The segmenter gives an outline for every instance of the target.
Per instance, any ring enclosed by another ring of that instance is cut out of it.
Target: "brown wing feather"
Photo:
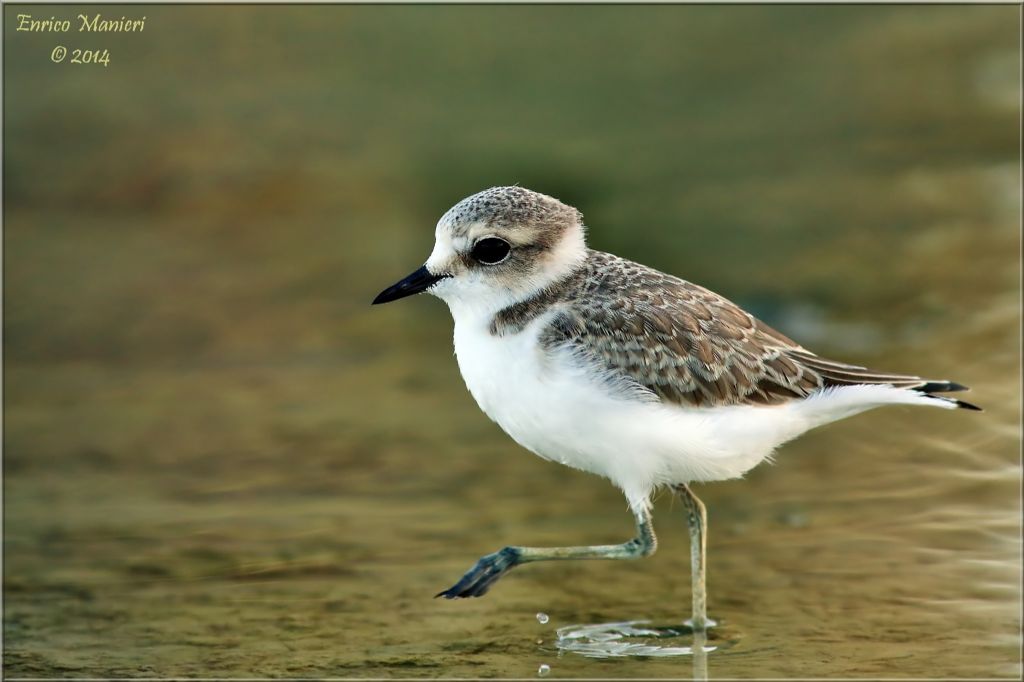
[[[864,367],[830,360],[817,356],[804,349],[786,351],[789,356],[804,366],[816,371],[822,378],[825,386],[837,386],[857,384],[884,384],[906,389],[924,389],[938,391],[959,390],[963,388],[953,382],[928,380],[918,376],[888,373],[869,369]]]
[[[882,372],[821,358],[722,297],[702,287],[610,254],[590,251],[586,265],[567,280],[499,313],[492,324],[492,334],[516,333],[553,305],[560,309],[539,339],[543,347],[567,346],[597,364],[611,376],[645,388],[666,402],[694,406],[729,405],[775,405],[806,397],[818,389],[861,384],[881,384],[928,393],[965,390],[960,384]]]
[[[542,342],[566,344],[594,359],[614,375],[627,377],[666,401],[694,406],[753,404],[773,405],[806,396],[823,385],[818,372],[787,354],[791,351],[804,351],[798,344],[762,323],[731,302],[699,286],[609,254],[591,252],[586,276],[577,280],[571,306],[565,308]]]

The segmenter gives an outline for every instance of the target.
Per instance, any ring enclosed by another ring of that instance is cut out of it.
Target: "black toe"
[[[436,594],[435,598],[442,597],[446,599],[453,599],[483,596],[498,579],[519,563],[518,551],[510,547],[506,547],[498,552],[482,557],[454,586]]]

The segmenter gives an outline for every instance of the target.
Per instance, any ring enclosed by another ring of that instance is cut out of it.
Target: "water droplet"
[[[550,672],[551,668],[548,664],[541,664],[538,669],[537,673],[538,677],[543,677],[547,676]]]
[[[539,638],[536,640],[536,644],[538,645],[542,645],[543,643],[543,639]]]
[[[536,614],[537,621],[541,624],[545,624],[549,622],[549,617],[546,613],[540,612]]]

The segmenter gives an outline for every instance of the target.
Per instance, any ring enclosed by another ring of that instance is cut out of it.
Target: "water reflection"
[[[630,657],[663,658],[681,656],[693,656],[693,679],[708,680],[708,654],[720,648],[719,644],[709,645],[708,632],[694,632],[688,625],[652,626],[650,620],[633,620],[631,621],[565,626],[557,629],[555,645],[559,652],[575,653],[588,658],[604,659]],[[718,641],[722,638],[716,633],[709,638]]]
[[[697,650],[707,653],[716,650],[718,646],[706,646],[708,639],[706,633],[695,633],[687,626],[652,626],[649,621],[626,621],[621,623],[600,623],[592,625],[570,625],[556,630],[555,645],[559,651],[567,651],[595,658],[611,658],[623,656],[689,656]],[[693,636],[693,645],[679,646],[673,644]],[[667,643],[655,643],[660,640],[671,640]]]

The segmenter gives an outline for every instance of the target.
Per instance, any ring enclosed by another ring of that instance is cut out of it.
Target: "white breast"
[[[587,439],[581,428],[591,420],[585,414],[586,407],[610,402],[597,388],[585,382],[579,372],[573,372],[555,357],[545,353],[537,342],[537,335],[543,324],[537,319],[521,333],[495,337],[482,325],[457,320],[455,327],[455,348],[461,372],[469,390],[483,411],[519,443],[542,457],[601,474],[606,473],[600,463],[590,462],[581,452],[587,449]]]
[[[567,426],[566,408],[571,405],[570,395],[552,396],[553,384],[559,383],[551,374],[552,368],[537,344],[537,324],[520,333],[497,337],[482,325],[457,320],[455,326],[455,350],[461,372],[469,390],[482,410],[518,442],[543,457],[568,463],[549,443],[551,433]]]

